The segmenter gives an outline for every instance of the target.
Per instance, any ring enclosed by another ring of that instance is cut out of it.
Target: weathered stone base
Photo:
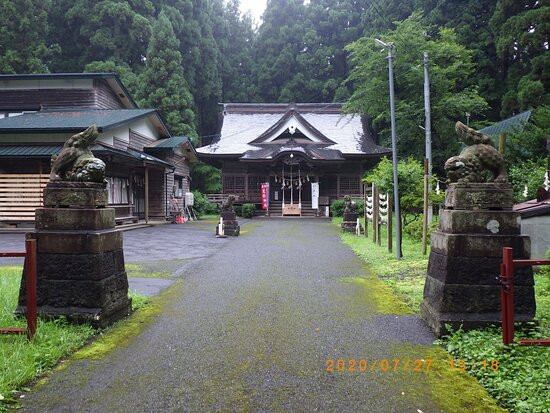
[[[229,236],[239,236],[240,232],[240,227],[238,222],[236,213],[233,211],[222,211],[220,214],[221,218],[223,218],[224,230],[224,235]],[[219,235],[219,224],[216,227],[216,235]]]
[[[111,208],[103,208],[107,203],[107,192],[104,184],[75,182],[50,182],[44,190],[44,203],[47,207],[36,210],[36,231],[26,236],[37,240],[37,299],[38,311],[41,316],[52,317],[64,316],[72,322],[88,322],[95,327],[103,327],[128,315],[131,310],[131,301],[128,297],[128,281],[124,264],[122,232],[115,229],[115,211]],[[25,277],[24,273],[20,288],[18,312],[24,312],[26,303]]]
[[[355,220],[354,222],[348,221],[350,222],[343,221],[341,225],[342,231],[345,232],[356,233],[356,227],[357,223]],[[361,232],[364,232],[364,229],[362,225],[360,223],[360,228]]]
[[[445,209],[482,210],[511,210],[513,205],[513,191],[510,184],[498,183],[455,183],[449,185],[445,193]]]
[[[240,227],[238,223],[238,221],[225,221],[224,219],[224,235],[229,236],[239,236],[240,234]],[[216,235],[219,235],[219,225],[216,225]]]
[[[70,323],[79,324],[88,323],[95,328],[104,328],[111,324],[128,316],[131,312],[131,299],[127,298],[128,300],[119,302],[118,307],[104,308],[61,307],[43,306],[38,306],[38,315],[42,318],[54,318],[65,317]],[[16,314],[24,314],[26,310],[26,306],[18,306],[16,310]]]
[[[341,225],[343,232],[348,232],[355,233],[356,231],[357,220],[359,216],[360,215],[356,212],[344,212],[343,217],[343,221]],[[362,225],[361,228],[362,230]]]
[[[501,312],[482,313],[482,314],[463,312],[443,313],[436,311],[427,303],[423,302],[420,309],[421,318],[425,320],[428,325],[438,338],[450,332],[446,328],[447,324],[454,330],[461,328],[466,331],[477,328],[481,328],[493,325],[498,326],[501,324]],[[531,323],[533,320],[533,315],[519,313],[515,315],[515,322],[520,323]]]
[[[511,210],[513,201],[511,185],[506,184],[480,183],[478,184],[450,184],[446,192],[445,209],[440,213],[439,230],[431,233],[431,249],[427,276],[424,289],[424,298],[421,308],[421,316],[438,336],[446,333],[445,324],[451,325],[454,330],[461,327],[466,330],[475,328],[501,324],[501,287],[499,277],[503,247],[513,247],[515,259],[530,259],[530,238],[520,234],[520,222],[519,215]],[[515,270],[514,281],[515,320],[519,322],[532,322],[535,314],[534,281],[532,267],[520,267]]]
[[[44,196],[44,206],[49,207],[70,207],[72,206],[80,208],[85,207],[106,207],[108,204],[108,196],[104,184],[84,183],[70,183],[66,182],[54,183],[49,182],[43,192]]]

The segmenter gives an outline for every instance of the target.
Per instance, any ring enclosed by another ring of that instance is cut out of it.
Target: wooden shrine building
[[[91,149],[95,155],[105,161],[110,206],[115,208],[117,223],[150,219],[165,220],[174,199],[182,208],[185,192],[189,191],[190,179],[189,175],[190,165],[197,160],[195,149],[187,137],[173,137],[157,110],[153,108],[139,108],[115,73],[69,73],[60,74],[0,75],[0,226],[34,226],[34,210],[42,205],[42,188],[47,184],[51,156],[58,153],[68,138],[94,124],[98,127],[99,137]]]
[[[256,203],[259,209],[262,204],[262,184],[267,184],[264,195],[268,197],[268,211],[270,215],[324,216],[332,200],[345,196],[361,197],[363,188],[361,180],[365,170],[375,165],[382,156],[390,154],[390,150],[377,145],[358,115],[342,114],[340,103],[256,104],[225,103],[223,107],[222,125],[219,136],[212,144],[196,149],[200,159],[222,169],[222,198],[231,194],[236,195],[238,203]]]

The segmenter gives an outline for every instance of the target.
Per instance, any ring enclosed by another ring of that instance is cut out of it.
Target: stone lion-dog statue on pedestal
[[[447,177],[447,183],[481,183],[485,182],[483,172],[488,171],[491,173],[490,182],[501,183],[508,183],[508,178],[506,168],[506,163],[501,153],[494,147],[490,137],[457,121],[455,128],[459,138],[468,146],[462,150],[459,156],[453,156],[447,160],[444,167]]]
[[[53,155],[51,159],[51,166],[50,181],[55,182],[63,181],[105,183],[105,163],[100,159],[95,157],[89,148],[90,145],[94,143],[98,135],[98,131],[96,126],[92,125],[84,131],[73,136],[66,141],[61,151],[58,155]]]

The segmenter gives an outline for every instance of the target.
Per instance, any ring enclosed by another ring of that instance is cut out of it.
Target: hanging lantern
[[[526,184],[524,190],[523,195],[526,199],[528,195],[528,187]]]
[[[437,180],[436,187],[436,191],[437,195],[440,195],[441,191],[440,189],[439,180]]]

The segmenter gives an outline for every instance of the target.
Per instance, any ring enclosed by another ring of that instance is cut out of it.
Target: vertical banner
[[[261,186],[261,195],[262,205],[262,209],[266,210],[269,206],[269,183],[262,183]]]
[[[318,203],[319,199],[319,183],[317,182],[312,182],[311,184],[312,204],[312,209],[318,209],[319,205]]]

